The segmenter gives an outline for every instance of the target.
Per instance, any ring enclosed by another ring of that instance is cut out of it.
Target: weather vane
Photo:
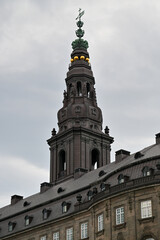
[[[79,14],[77,18],[76,17],[76,21],[78,18],[80,22],[81,20],[82,15],[83,16],[85,11],[82,11],[81,13],[81,8],[79,8]]]

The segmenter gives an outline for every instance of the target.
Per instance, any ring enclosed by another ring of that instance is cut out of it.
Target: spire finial
[[[81,17],[84,15],[85,11],[82,11],[81,13],[81,8],[79,8],[79,14],[77,18],[76,19],[77,21],[79,17],[79,21],[81,21]]]
[[[83,21],[82,23],[81,18],[83,16],[85,11],[81,11],[81,8],[79,8],[79,13],[76,19],[77,20],[78,20],[77,22],[78,30],[76,30],[76,36],[79,38],[77,39],[76,40],[72,42],[72,47],[74,51],[77,48],[82,48],[87,49],[88,47],[88,43],[87,41],[82,39],[82,36],[83,38],[85,32],[83,32],[85,31],[81,29],[83,25]]]

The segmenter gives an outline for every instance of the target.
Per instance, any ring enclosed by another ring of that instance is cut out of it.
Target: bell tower
[[[79,14],[77,18],[76,17],[78,29],[76,31],[77,39],[71,43],[73,50],[71,54],[71,60],[65,81],[66,83],[66,89],[64,92],[63,107],[58,112],[58,125],[59,129],[58,133],[53,129],[51,138],[47,141],[50,147],[50,182],[55,184],[74,176],[75,172],[79,172],[84,173],[93,170],[109,163],[110,163],[110,146],[114,139],[109,134],[109,130],[106,126],[104,134],[102,131],[102,113],[99,107],[98,108],[95,87],[95,81],[89,59],[89,53],[87,52],[88,42],[83,39],[84,34],[84,30],[82,30],[83,24],[81,18],[84,13],[79,10]]]

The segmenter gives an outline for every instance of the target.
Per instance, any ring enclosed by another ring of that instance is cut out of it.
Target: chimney
[[[23,199],[23,196],[16,195],[12,195],[14,196],[11,196],[11,205],[13,205],[17,203],[18,202]]]
[[[130,152],[122,149],[121,149],[115,152],[115,158],[116,162],[120,162],[121,161],[125,158],[129,156],[130,156]]]
[[[45,183],[42,183],[40,189],[40,193],[43,193],[49,189],[54,185],[52,184],[47,182],[43,182]]]
[[[160,133],[157,133],[156,136],[156,144],[160,144]]]

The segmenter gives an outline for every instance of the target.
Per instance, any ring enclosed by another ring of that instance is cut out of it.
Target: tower
[[[114,139],[109,134],[109,130],[107,126],[104,134],[102,131],[102,113],[97,104],[96,93],[94,85],[95,85],[95,81],[89,60],[89,53],[87,52],[88,42],[82,38],[84,35],[84,30],[82,30],[83,24],[81,18],[84,13],[80,10],[77,19],[78,30],[76,30],[77,39],[71,43],[73,50],[71,54],[71,61],[65,82],[66,80],[66,89],[64,92],[63,107],[58,112],[58,125],[59,129],[58,133],[53,129],[51,138],[47,141],[50,147],[50,182],[55,184],[71,177],[79,176],[85,173],[110,163],[110,146]]]

